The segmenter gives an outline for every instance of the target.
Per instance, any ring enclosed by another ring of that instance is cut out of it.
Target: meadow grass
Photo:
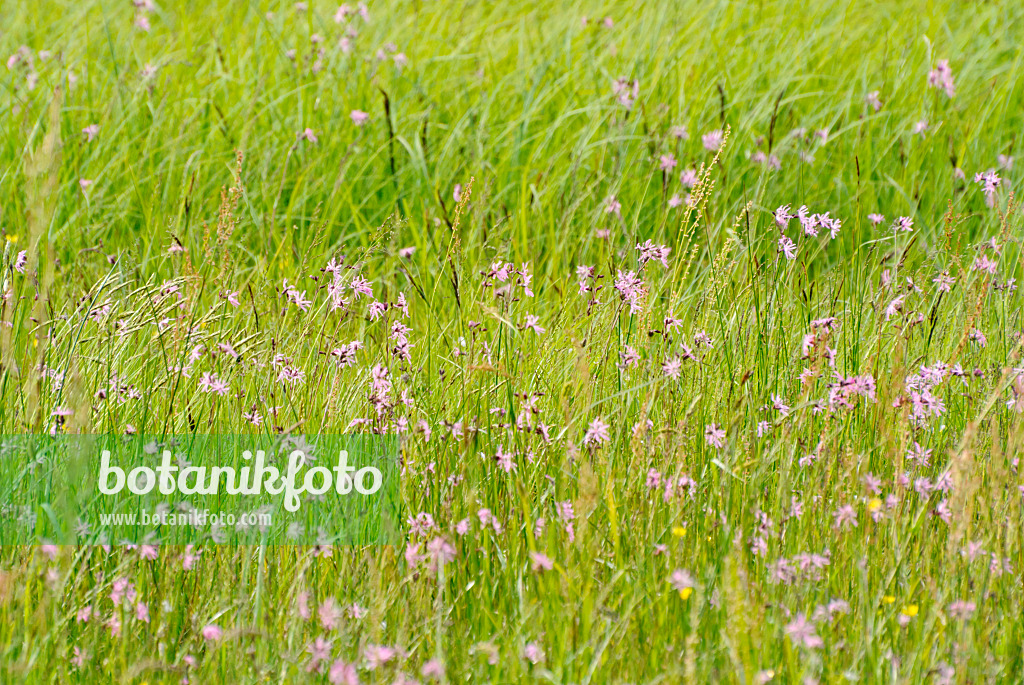
[[[367,8],[288,2],[44,2],[0,6],[0,54],[12,56],[1,75],[0,220],[4,301],[0,329],[0,433],[174,434],[396,432],[402,435],[403,544],[389,547],[43,546],[0,549],[0,682],[282,682],[1008,683],[1024,681],[1021,431],[1021,224],[1013,159],[1023,131],[1022,4],[930,2],[375,2]]]

